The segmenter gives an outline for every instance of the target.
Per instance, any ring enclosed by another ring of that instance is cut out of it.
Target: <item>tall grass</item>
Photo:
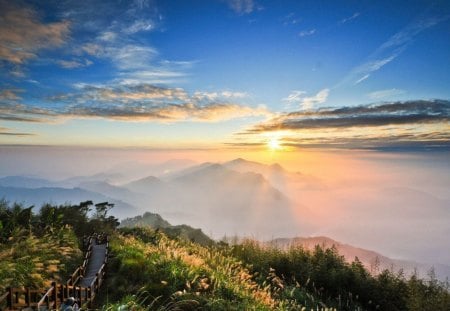
[[[0,243],[0,293],[4,292],[8,286],[15,287],[27,287],[36,288],[49,287],[52,281],[63,281],[80,263],[82,258],[82,254],[78,247],[77,239],[73,232],[70,228],[66,227],[38,238],[27,230],[21,229],[16,230],[5,243]]]
[[[203,310],[306,310],[297,297],[300,292],[306,297],[307,293],[303,289],[289,288],[289,292],[285,290],[283,283],[280,278],[273,273],[262,282],[257,282],[261,275],[251,271],[247,265],[232,255],[232,250],[228,247],[205,247],[185,240],[171,239],[161,233],[142,228],[127,230],[128,235],[117,235],[111,241],[111,250],[115,254],[115,258],[110,267],[111,274],[109,279],[108,288],[109,296],[116,304],[108,304],[106,308],[118,308],[123,305],[136,304],[144,310],[150,308],[175,308],[182,303],[187,303],[184,307],[195,304]],[[328,310],[325,305],[317,301],[314,305],[314,310]],[[144,292],[145,300],[141,300]],[[125,294],[127,299],[122,300]]]

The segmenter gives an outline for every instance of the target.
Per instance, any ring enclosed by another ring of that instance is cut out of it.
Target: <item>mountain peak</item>
[[[275,163],[269,166],[274,170],[280,171],[284,171],[284,169],[279,163]]]
[[[239,158],[241,157],[234,159],[226,163],[232,164],[233,162],[234,164],[247,163],[251,161],[246,160],[243,158]]]

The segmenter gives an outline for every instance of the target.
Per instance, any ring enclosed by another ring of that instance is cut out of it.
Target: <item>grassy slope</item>
[[[16,287],[21,287],[23,286],[35,288],[49,287],[52,281],[64,281],[82,261],[82,252],[79,250],[77,240],[72,230],[64,228],[52,234],[47,234],[39,238],[22,230],[11,236],[7,243],[0,243],[0,293],[4,292],[7,286]]]
[[[132,236],[118,236],[111,241],[111,250],[116,256],[109,269],[111,273],[108,281],[110,298],[122,298],[124,293],[138,296],[137,301],[147,300],[143,305],[147,305],[153,302],[153,308],[164,306],[179,301],[190,301],[193,307],[201,307],[205,310],[272,310],[278,303],[267,289],[262,288],[252,280],[252,276],[249,272],[239,261],[217,249],[210,249],[188,241],[170,239],[163,234],[153,233],[149,230],[140,229],[147,232],[141,234],[142,241]]]
[[[113,310],[121,309],[125,305],[136,310],[324,310],[447,310],[450,306],[450,296],[447,285],[438,283],[435,279],[426,281],[414,278],[407,280],[403,277],[386,271],[374,278],[364,268],[360,262],[349,264],[333,249],[322,249],[318,247],[313,252],[296,247],[284,252],[276,249],[262,247],[257,243],[249,241],[233,246],[218,244],[207,247],[184,239],[170,238],[160,231],[154,231],[148,228],[125,228],[111,240],[111,250],[114,255],[109,267],[109,275],[107,291],[109,301],[103,301],[104,309]]]
[[[280,294],[282,287],[280,280],[273,275],[269,276],[265,282],[259,283],[255,281],[257,274],[252,274],[246,265],[233,256],[229,247],[205,247],[189,241],[169,238],[165,235],[145,228],[137,228],[132,233],[128,230],[126,236],[118,235],[111,240],[111,251],[115,256],[109,268],[110,274],[108,281],[108,296],[110,300],[122,302],[109,305],[108,309],[116,309],[122,304],[145,310],[166,310],[181,303],[186,304],[180,309],[185,310],[190,308],[208,310],[301,310],[301,307],[290,293]],[[289,292],[293,293],[295,289],[290,287]],[[315,306],[322,306],[316,301]]]

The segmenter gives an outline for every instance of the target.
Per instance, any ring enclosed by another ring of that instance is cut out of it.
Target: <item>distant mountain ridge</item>
[[[6,187],[25,188],[32,188],[51,187],[55,187],[56,183],[45,179],[27,176],[6,176],[1,178],[0,179],[0,186]]]
[[[120,218],[131,213],[136,213],[137,211],[135,207],[125,202],[94,192],[79,188],[68,188],[52,187],[30,188],[7,187],[0,186],[0,198],[13,202],[23,203],[26,205],[35,205],[38,210],[44,203],[59,204],[77,204],[83,201],[90,200],[98,202],[102,202],[107,201],[115,204],[112,214]]]

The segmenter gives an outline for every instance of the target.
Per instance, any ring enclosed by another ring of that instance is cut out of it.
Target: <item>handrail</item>
[[[6,299],[7,301],[7,299],[9,295],[9,291],[5,292],[4,294],[0,296],[0,307],[1,309],[1,305]]]
[[[58,305],[64,301],[71,293],[80,299],[80,305],[86,304],[91,307],[94,298],[103,282],[106,272],[106,265],[108,261],[109,245],[109,236],[103,236],[101,242],[106,243],[105,253],[105,257],[101,266],[97,272],[94,279],[91,283],[89,287],[76,286],[84,276],[92,254],[92,242],[100,235],[94,234],[88,238],[89,244],[82,265],[77,268],[66,282],[58,285],[56,282],[52,282],[52,286],[47,289],[13,288],[8,288],[8,291],[0,296],[0,310],[2,310],[1,304],[6,301],[7,310],[11,310],[26,307],[37,307],[37,311],[42,306],[46,305],[48,309],[57,309]]]
[[[49,298],[51,294],[55,289],[55,288],[53,285],[44,295],[38,303],[37,306],[38,311],[42,305],[45,301],[47,298],[47,306],[50,307],[50,300]]]

